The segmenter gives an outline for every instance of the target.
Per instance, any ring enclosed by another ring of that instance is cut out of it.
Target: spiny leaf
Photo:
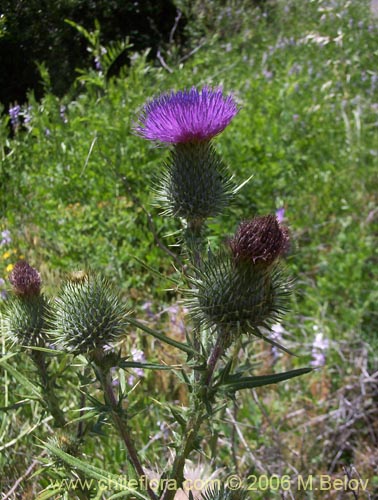
[[[101,469],[87,463],[62,451],[60,448],[49,443],[44,443],[45,447],[68,465],[81,471],[87,476],[96,480],[101,481],[101,484],[109,484],[109,489],[122,490],[125,495],[129,493],[143,500],[148,500],[148,497],[137,490],[133,488],[130,488],[125,484],[119,480],[119,476],[110,473],[106,473]]]
[[[231,378],[231,382],[226,382],[222,385],[227,392],[235,392],[242,389],[248,389],[268,385],[277,383],[286,380],[311,372],[314,369],[306,367],[308,368],[303,368],[289,371],[277,374],[273,374],[260,376],[247,377],[241,378],[236,382]]]

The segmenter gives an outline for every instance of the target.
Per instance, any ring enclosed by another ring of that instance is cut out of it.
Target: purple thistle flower
[[[323,333],[319,332],[321,333],[316,333],[315,339],[312,346],[312,357],[311,366],[316,367],[323,367],[326,361],[326,357],[325,354],[329,347],[329,342],[327,338],[323,338]],[[314,331],[318,330],[318,326],[314,326]]]
[[[214,90],[206,86],[200,91],[194,88],[187,90],[163,94],[147,103],[142,110],[133,131],[144,138],[149,140],[175,144],[180,143],[204,141],[209,140],[224,130],[238,112],[238,107],[231,95],[224,96],[220,87]]]

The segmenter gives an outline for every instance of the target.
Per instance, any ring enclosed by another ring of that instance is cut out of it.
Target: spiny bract
[[[44,346],[47,335],[45,329],[45,319],[48,312],[48,302],[42,294],[31,296],[15,296],[10,301],[5,315],[3,327],[6,335],[15,343],[25,346]]]
[[[172,152],[170,159],[160,177],[157,193],[157,203],[165,209],[164,214],[176,217],[182,217],[188,219],[202,219],[218,215],[228,205],[234,194],[234,186],[231,180],[231,176],[226,166],[216,152],[211,143],[200,143],[195,145],[190,143],[177,145]]]
[[[290,292],[290,287],[282,272],[277,268],[266,269],[246,263],[236,264],[228,252],[221,252],[217,255],[210,254],[209,258],[197,272],[196,277],[192,278],[193,288],[188,292],[191,297],[188,303],[194,318],[201,323],[210,327],[220,328],[227,333],[231,342],[232,338],[243,333],[251,333],[260,336],[259,329],[263,327],[268,328],[270,324],[277,321],[285,310],[285,300]]]

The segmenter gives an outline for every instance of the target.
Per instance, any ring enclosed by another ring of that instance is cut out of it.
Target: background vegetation
[[[256,373],[325,361],[325,366],[308,376],[240,397],[218,422],[222,436],[219,459],[211,468],[250,473],[329,474],[341,478],[347,472],[369,480],[370,499],[378,492],[377,364],[378,230],[378,97],[377,48],[378,20],[371,16],[368,2],[330,0],[273,2],[257,6],[247,1],[208,2],[177,0],[176,7],[182,12],[184,45],[169,35],[157,58],[139,49],[156,45],[147,37],[143,46],[103,42],[102,24],[85,26],[88,31],[65,27],[75,33],[80,45],[98,57],[97,66],[85,66],[68,92],[59,91],[55,71],[63,71],[68,82],[72,74],[53,63],[61,57],[52,49],[50,61],[40,67],[43,97],[30,93],[16,114],[14,102],[5,108],[0,125],[0,200],[1,220],[0,277],[5,279],[20,255],[42,271],[46,288],[52,293],[66,271],[88,267],[101,271],[122,288],[126,299],[138,313],[173,336],[181,337],[184,312],[177,293],[166,290],[169,283],[142,267],[140,260],[164,274],[175,273],[170,258],[158,247],[145,210],[151,212],[156,225],[154,231],[165,245],[173,244],[179,223],[161,218],[152,205],[151,186],[163,160],[162,151],[132,135],[131,128],[137,110],[148,97],[165,90],[210,84],[233,92],[243,109],[216,143],[239,182],[254,174],[233,206],[212,224],[211,244],[216,244],[232,233],[240,220],[284,208],[294,244],[287,266],[296,279],[297,291],[285,321],[277,331],[301,357],[293,361],[256,343],[249,352],[240,352],[241,362],[255,363]],[[46,440],[52,431],[44,413],[12,371],[0,370],[2,389],[1,450],[5,493],[24,474],[38,453],[38,437]],[[153,381],[146,372],[136,390],[140,396],[132,426],[152,466],[169,458],[165,450],[173,428],[167,415],[162,415],[156,401],[164,399],[165,391],[186,404],[177,382],[165,375]],[[94,438],[82,450],[92,463],[118,474],[125,472],[125,453],[102,420],[89,419]],[[49,457],[43,456],[33,466],[39,473],[20,482],[16,498],[35,498],[54,475],[39,463]],[[73,419],[80,404],[78,372],[61,365],[65,383],[58,388]],[[124,349],[139,348],[147,356],[171,356],[132,331],[125,340]],[[109,69],[122,53],[128,62],[116,77],[109,77]],[[27,355],[18,352],[8,364],[28,366]],[[293,492],[294,498],[318,498],[314,492]],[[254,498],[284,498],[277,492],[262,492]],[[343,492],[322,492],[321,498],[343,498]],[[16,350],[2,340],[3,355]],[[38,50],[45,55],[47,50],[42,43]],[[5,298],[7,285],[1,281]]]

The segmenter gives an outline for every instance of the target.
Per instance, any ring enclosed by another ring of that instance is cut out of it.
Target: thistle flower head
[[[187,291],[189,298],[187,303],[194,319],[206,327],[216,329],[220,328],[225,332],[229,343],[242,334],[253,334],[261,338],[261,328],[268,328],[279,320],[286,309],[286,301],[290,291],[290,284],[281,270],[274,265],[267,268],[253,265],[253,263],[240,265],[236,264],[230,252],[222,251],[218,254],[209,254],[208,258],[196,272],[196,276],[191,279],[193,287]]]
[[[254,264],[258,263],[263,266],[269,266],[274,262],[287,250],[289,242],[289,237],[287,228],[279,224],[277,218],[272,215],[256,217],[249,221],[242,222],[239,226],[234,236],[229,243],[235,262],[250,262]]]
[[[14,267],[9,277],[14,293],[10,300],[6,306],[4,326],[6,335],[15,343],[25,346],[44,346],[46,338],[45,320],[49,305],[43,294],[41,294],[41,280],[39,272],[24,261],[18,261]]]
[[[118,338],[123,331],[126,323],[126,308],[109,283],[101,276],[89,274],[84,272],[74,273],[63,286],[60,294],[56,300],[53,308],[52,321],[53,332],[57,343],[70,352],[77,354],[87,353],[95,349],[103,347]]]
[[[41,282],[40,273],[36,269],[32,267],[25,261],[18,261],[15,265],[9,277],[9,280],[12,286],[14,291],[17,295],[28,296],[35,296],[40,294],[41,286]]]
[[[220,88],[214,89],[206,86],[200,91],[193,87],[191,90],[165,93],[147,103],[142,110],[134,129],[137,134],[148,140],[174,144],[181,143],[207,141],[222,132],[238,112],[238,107],[231,95],[224,96]]]

